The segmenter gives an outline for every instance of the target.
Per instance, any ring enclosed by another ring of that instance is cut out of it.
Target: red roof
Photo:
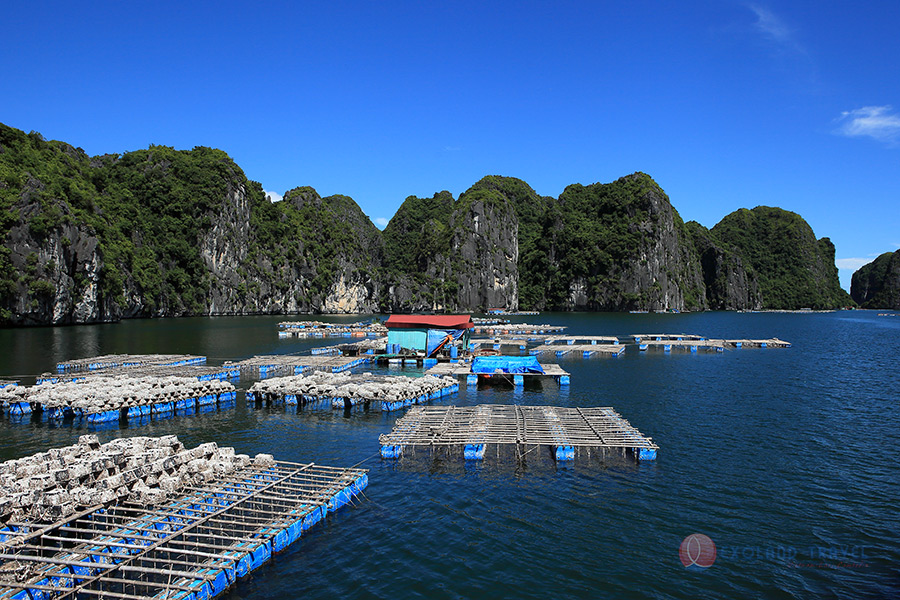
[[[462,329],[473,328],[474,324],[470,315],[391,315],[385,323],[388,328],[416,328],[429,327],[441,329]]]

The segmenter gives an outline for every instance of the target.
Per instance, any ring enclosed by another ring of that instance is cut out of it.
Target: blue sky
[[[276,197],[294,186],[311,185],[323,195],[348,194],[381,227],[408,195],[428,196],[445,189],[457,196],[487,173],[520,177],[542,194],[558,196],[569,183],[608,182],[637,170],[649,173],[664,188],[682,217],[710,227],[737,208],[772,204],[803,215],[817,235],[833,239],[845,288],[853,269],[900,244],[900,2],[743,2],[726,0],[659,2],[164,2],[53,3],[10,0],[0,10],[5,36],[0,48],[0,122],[78,145],[91,154],[130,151],[158,143],[186,149],[201,145],[221,148]]]

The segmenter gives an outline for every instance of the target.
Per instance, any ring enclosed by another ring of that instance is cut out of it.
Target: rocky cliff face
[[[551,293],[547,297],[546,307],[561,310],[672,310],[701,309],[706,307],[702,278],[693,246],[683,222],[660,187],[647,174],[635,173],[610,184],[570,185],[559,198],[555,220],[546,224],[545,237],[552,240],[548,254]]]
[[[881,255],[872,262],[862,267],[853,274],[851,281],[851,296],[862,308],[900,310],[900,250],[892,252],[888,252]]]
[[[473,187],[455,201],[447,191],[428,199],[409,197],[385,229],[386,260],[389,270],[388,304],[392,310],[435,311],[483,310],[496,307],[513,308],[518,304],[517,292],[518,224],[514,209],[503,196],[492,191]]]
[[[716,240],[709,230],[698,223],[692,221],[686,224],[693,238],[700,262],[705,288],[705,293],[708,307],[713,310],[757,310],[762,308],[762,301],[755,272],[748,272],[741,257],[733,251],[726,249],[720,241]]]

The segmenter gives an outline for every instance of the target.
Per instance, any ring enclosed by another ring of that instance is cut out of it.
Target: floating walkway
[[[367,355],[359,356],[308,356],[286,355],[264,355],[254,357],[238,362],[226,362],[224,366],[230,368],[238,368],[242,377],[247,378],[264,378],[278,376],[297,375],[314,370],[318,370],[336,373],[345,371],[360,365],[366,364],[372,360],[372,356]]]
[[[86,371],[93,371],[103,369],[111,369],[125,367],[150,366],[170,366],[201,365],[206,363],[206,357],[193,355],[169,355],[157,354],[141,355],[120,354],[116,355],[106,355],[58,363],[55,371],[59,374]]]
[[[602,354],[614,356],[620,356],[625,350],[625,345],[609,344],[567,344],[563,345],[541,345],[529,351],[530,355],[538,355],[548,353],[555,353],[556,357],[561,357],[567,354],[580,354],[585,358]]]
[[[577,449],[628,449],[640,460],[655,460],[658,447],[651,439],[642,434],[611,408],[567,408],[540,406],[480,405],[470,407],[444,406],[415,406],[396,422],[392,431],[379,437],[382,458],[399,458],[406,447],[426,447],[447,446],[462,449],[466,459],[482,460],[488,444],[516,446],[517,456],[524,456],[530,446],[550,446],[557,461],[573,461]]]
[[[0,600],[42,600],[66,596],[77,598],[207,600],[218,596],[300,538],[305,531],[361,493],[369,481],[365,471],[275,461],[271,455],[258,454],[255,460],[209,443],[187,451],[175,437],[118,439],[101,447],[94,436],[82,436],[78,445],[15,461],[0,464],[0,473],[36,470],[27,480],[29,492],[10,491],[5,485],[0,503],[6,513],[0,535]],[[34,497],[31,511],[23,511],[22,493]]]
[[[459,384],[455,378],[427,376],[415,378],[399,376],[378,376],[370,374],[334,374],[319,372],[306,376],[302,375],[276,378],[255,383],[247,393],[248,402],[253,402],[259,405],[293,405],[345,409],[355,406],[379,403],[382,411],[392,411],[446,397],[458,392]]]
[[[201,382],[194,378],[164,377],[134,377],[123,375],[116,377],[99,377],[70,382],[0,389],[0,408],[13,416],[22,416],[37,412],[49,420],[83,419],[88,425],[129,420],[168,418],[176,414],[188,415],[198,411],[229,407],[234,407],[237,392],[231,383],[215,380]]]

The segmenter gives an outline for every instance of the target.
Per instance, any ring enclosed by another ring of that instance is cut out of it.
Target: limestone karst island
[[[119,155],[89,156],[74,145],[0,125],[0,322],[6,325],[67,324],[112,321],[134,317],[265,314],[482,311],[491,308],[568,311],[667,311],[835,308],[859,304],[873,308],[898,306],[898,253],[883,256],[853,276],[853,299],[840,288],[831,240],[817,237],[800,215],[766,205],[734,211],[709,230],[696,222],[684,222],[660,185],[648,174],[637,172],[605,184],[570,184],[557,198],[539,195],[522,179],[486,175],[457,198],[443,191],[430,198],[408,197],[381,232],[348,196],[321,197],[311,187],[296,187],[274,204],[224,151],[203,147],[183,151],[160,145]]]

